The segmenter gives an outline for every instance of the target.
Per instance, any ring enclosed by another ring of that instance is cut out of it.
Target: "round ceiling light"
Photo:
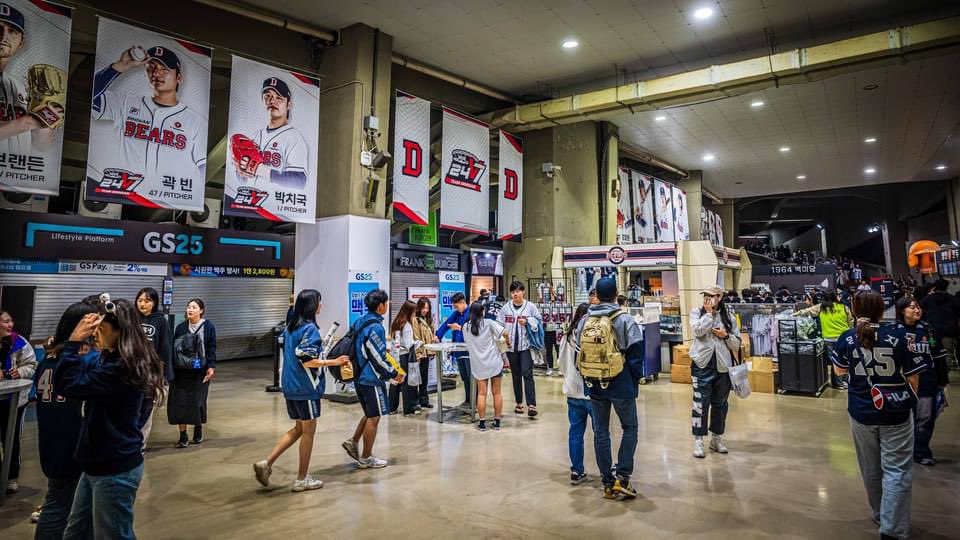
[[[945,170],[947,167],[946,165],[942,164],[935,166],[936,170],[941,171]]]
[[[694,13],[694,17],[701,20],[704,20],[712,16],[713,12],[712,8],[706,7],[697,9]]]
[[[569,40],[564,40],[561,45],[563,49],[573,49],[578,47],[579,45],[578,41],[573,39],[567,39]]]
[[[751,102],[750,105],[753,108],[758,108],[764,106],[765,102],[762,100],[758,99]]]
[[[874,174],[876,171],[876,169],[872,167],[869,167],[864,169],[864,173],[869,175],[870,174]]]
[[[713,161],[715,159],[715,155],[711,153],[708,153],[704,154],[702,159],[707,162]]]
[[[667,118],[667,117],[663,115],[658,115],[660,116],[657,116],[653,119],[657,122],[662,122],[666,120]]]
[[[783,146],[778,150],[782,153],[785,153],[790,151],[790,147],[788,146]]]
[[[806,180],[807,177],[804,175],[799,175],[795,178],[799,181],[803,181]]]
[[[874,137],[869,137],[864,139],[864,142],[869,144],[874,143],[878,140]]]

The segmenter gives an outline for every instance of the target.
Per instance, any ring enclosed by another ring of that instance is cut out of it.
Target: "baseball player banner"
[[[489,200],[488,196],[489,174],[489,126],[484,122],[444,107],[443,112],[442,158],[441,167],[441,227],[485,235],[489,235]]]
[[[631,178],[630,170],[621,166],[618,170],[619,186],[617,193],[617,244],[631,244],[634,242],[633,233],[633,211],[631,201]]]
[[[317,155],[319,128],[319,99],[320,81],[314,78],[233,55],[228,128],[228,162],[226,166],[223,214],[291,222],[314,223],[316,218],[317,169]]]
[[[397,90],[395,104],[393,183],[393,198],[394,220],[421,225],[429,225],[430,140],[430,102]]]
[[[688,221],[687,198],[685,192],[676,186],[672,186],[672,191],[674,211],[674,221],[675,241],[690,240],[690,234]]]
[[[522,139],[500,129],[499,134],[499,159],[498,240],[506,240],[521,241],[522,223],[523,188],[523,152]]]
[[[671,185],[659,180],[654,180],[654,189],[656,216],[656,226],[655,231],[657,242],[672,242],[676,239],[675,235],[673,205],[673,198]]]
[[[652,179],[636,171],[632,171],[633,187],[634,233],[637,243],[652,243],[656,239],[653,200],[653,183]]]
[[[92,99],[86,187],[86,199],[99,201],[180,210],[203,211],[204,200],[211,59],[212,50],[207,47],[107,19],[101,18],[99,22]]]
[[[0,27],[4,31],[0,41],[0,190],[55,195],[59,193],[61,155],[63,142],[71,27],[71,9],[40,0],[11,0],[0,3]]]
[[[716,245],[720,246],[724,246],[724,237],[722,225],[722,217],[718,214],[714,213],[714,225],[715,229],[714,236],[716,240]]]

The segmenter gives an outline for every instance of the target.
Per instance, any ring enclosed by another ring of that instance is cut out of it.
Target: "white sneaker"
[[[380,469],[384,468],[388,465],[387,461],[378,458],[371,456],[365,459],[361,458],[358,462],[358,469]]]
[[[546,374],[547,377],[552,377],[554,373],[553,369],[547,369]]]
[[[711,439],[709,447],[711,451],[716,452],[722,454],[727,454],[728,450],[721,440],[721,436],[715,434]]]
[[[702,439],[696,439],[695,442],[693,456],[696,458],[705,458],[705,451],[704,444]]]
[[[296,480],[293,484],[291,491],[296,492],[303,492],[303,491],[319,489],[323,487],[323,482],[313,478],[308,474],[303,480]]]
[[[30,517],[31,523],[38,523],[42,509],[42,506],[38,506],[36,511],[32,513]]]
[[[17,480],[9,480],[7,484],[6,491],[7,494],[13,494],[19,492],[19,485]]]
[[[272,473],[272,467],[268,464],[267,460],[263,460],[254,464],[253,467],[257,481],[266,488],[269,484],[269,479]]]

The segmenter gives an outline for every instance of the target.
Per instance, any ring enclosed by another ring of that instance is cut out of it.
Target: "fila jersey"
[[[11,122],[25,115],[27,106],[26,95],[20,83],[14,78],[5,73],[0,72],[0,122]],[[32,139],[30,130],[16,135],[0,140],[0,153],[27,154],[31,152]]]
[[[271,173],[275,170],[278,174],[295,173],[303,173],[303,180],[293,185],[284,186],[299,189],[304,189],[308,168],[308,159],[309,151],[306,141],[297,129],[288,124],[278,128],[272,129],[268,127],[262,129],[253,134],[251,138],[260,148],[263,161],[257,172],[256,183],[271,181]]]

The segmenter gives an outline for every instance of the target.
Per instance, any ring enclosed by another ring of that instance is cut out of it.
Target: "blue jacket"
[[[315,323],[309,321],[295,329],[292,333],[288,330],[284,330],[284,344],[283,367],[281,382],[284,397],[289,400],[317,400],[323,396],[325,389],[325,378],[322,368],[307,368],[303,366],[304,362],[323,357],[322,338]]]
[[[462,327],[468,321],[469,317],[468,311],[466,309],[462,314],[454,310],[444,323],[440,325],[436,332],[436,335],[438,339],[442,340],[446,333],[450,328],[449,324],[458,324]],[[452,341],[458,343],[463,343],[464,341],[462,330],[453,330]]]
[[[625,365],[623,371],[612,380],[605,389],[596,384],[591,387],[584,383],[585,393],[590,397],[596,399],[636,399],[639,394],[639,382],[643,375],[645,351],[642,331],[633,318],[627,313],[616,318],[613,323],[613,330],[616,334],[618,345],[625,357]],[[615,304],[606,303],[589,306],[588,315],[607,315],[621,308]],[[585,316],[580,322],[575,332],[577,350],[579,355],[580,337],[587,320]]]
[[[384,317],[374,312],[368,312],[354,323],[354,327],[358,328],[371,319],[375,319],[377,323],[371,324],[359,332],[357,336],[356,349],[359,355],[360,373],[357,383],[369,386],[376,386],[384,382],[397,377],[398,373],[388,361],[386,343],[385,330],[382,324]]]
[[[80,428],[80,437],[74,456],[86,474],[97,476],[116,474],[129,471],[141,465],[143,461],[142,449],[143,441],[140,417],[145,395],[127,383],[127,376],[115,352],[103,353],[96,352],[83,357],[79,355],[80,342],[67,342],[54,373],[54,386],[59,394],[67,398],[85,401],[83,418]]]

